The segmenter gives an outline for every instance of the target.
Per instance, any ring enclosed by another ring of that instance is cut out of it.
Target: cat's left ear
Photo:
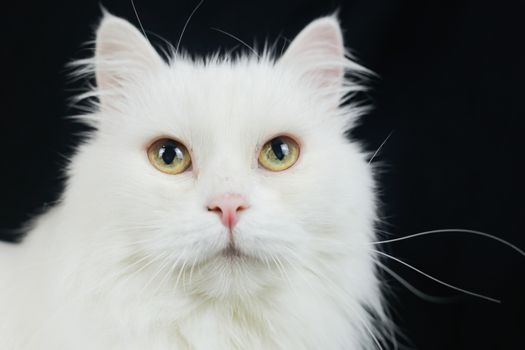
[[[125,20],[110,14],[104,10],[104,16],[96,32],[95,69],[97,87],[99,91],[102,107],[115,100],[121,93],[121,89],[130,83],[136,82],[144,76],[158,69],[164,65],[164,62],[146,38],[140,33],[138,29]]]
[[[325,87],[337,89],[342,86],[344,78],[346,60],[342,32],[338,21],[335,16],[328,16],[313,21],[302,30],[291,43],[287,50],[277,63],[280,65],[296,71],[311,81],[319,87]]]

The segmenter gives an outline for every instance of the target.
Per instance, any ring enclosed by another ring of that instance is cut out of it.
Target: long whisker
[[[250,50],[256,57],[260,58],[260,57],[256,50],[245,42],[236,36],[225,31],[215,27],[211,27],[210,29],[217,31],[230,37],[237,41]]]
[[[180,45],[188,25],[192,18],[196,12],[200,7],[203,4],[204,0],[200,0],[199,2],[193,10],[188,18],[185,23],[182,30],[181,34],[177,43],[176,49],[175,53],[178,54]]]
[[[288,256],[283,254],[283,258],[287,264],[289,266],[294,270],[296,275],[300,278],[307,284],[309,288],[313,288],[310,281],[298,267],[295,261]],[[294,291],[297,295],[297,290],[294,285]],[[287,251],[292,251],[288,247]],[[289,254],[292,255],[293,257],[293,254]]]
[[[278,270],[284,282],[285,281],[287,280],[281,267],[277,262],[277,261],[274,255],[270,255],[270,259],[271,259]]]
[[[374,153],[370,159],[368,163],[369,164],[373,163],[372,162],[379,153],[383,147],[387,142],[393,133],[395,131],[391,131],[385,139],[380,145],[376,151]]]
[[[384,264],[377,260],[374,262],[382,269],[386,272],[412,293],[418,297],[429,302],[442,303],[450,301],[450,298],[446,298],[434,296],[428,294],[423,292],[415,287],[395,272]]]
[[[175,290],[178,287],[179,281],[184,272],[187,262],[187,261],[185,258],[184,260],[177,276],[175,283]],[[183,288],[185,291],[185,286],[184,279],[183,277]]]
[[[354,315],[361,320],[362,321],[360,321],[362,325],[366,330],[372,338],[376,345],[379,350],[383,350],[381,343],[378,338],[374,333],[372,329],[369,326],[366,321],[365,321],[360,317],[358,312],[354,312]]]
[[[521,249],[515,245],[503,239],[487,233],[479,231],[466,229],[436,229],[438,230],[433,230],[417,233],[402,237],[391,239],[379,241],[371,242],[373,245],[390,243],[395,242],[426,235],[438,233],[447,233],[452,232],[467,233],[476,235],[488,238],[496,241],[509,247],[525,257],[525,251]]]
[[[173,275],[178,265],[180,260],[181,260],[184,255],[186,251],[185,248],[181,254],[179,254],[179,255],[175,261],[174,261],[169,270],[167,273],[167,275]],[[177,285],[175,285],[174,287],[176,290]],[[179,272],[180,274],[180,271]]]
[[[144,35],[148,41],[150,41],[148,37],[140,19],[134,3],[134,0],[130,0],[134,13],[136,17],[141,30]]]
[[[160,256],[154,257],[149,261],[145,264],[140,267],[140,268],[129,275],[127,277],[124,281],[123,283],[126,283],[132,279],[132,277],[136,276],[142,271],[152,264],[161,259],[163,259],[165,258],[167,254],[161,254]]]
[[[407,263],[395,257],[383,252],[376,250],[371,250],[378,254],[384,256],[393,260],[424,276],[440,284],[460,292],[473,296],[489,301],[496,303],[501,303],[501,301],[497,299],[480,294],[466,290],[448,283],[440,280],[437,278],[430,275]]]
[[[190,270],[189,277],[189,283],[191,286],[192,282],[193,272],[196,264],[197,262],[197,255],[195,255],[195,256],[192,263]]]
[[[157,295],[160,291],[161,293],[164,285],[164,284],[168,278],[172,273],[173,264],[167,264],[169,265],[167,270],[165,274],[164,272],[164,276],[160,281],[156,290],[152,295]],[[171,260],[172,260],[172,255],[169,255],[167,259],[168,261]],[[178,261],[178,258],[175,260]],[[164,267],[161,269],[164,270]]]
[[[284,273],[286,277],[287,282],[292,291],[297,295],[299,295],[295,285],[293,284],[291,279],[289,275],[279,257],[276,257],[276,259],[278,263],[281,267],[281,269]],[[288,261],[286,258],[285,261]]]
[[[165,254],[162,259],[164,260],[164,261],[160,267],[157,270],[145,284],[142,288],[138,294],[138,295],[142,295],[143,293],[148,287],[163,270],[168,266],[170,262],[169,258],[171,254]]]
[[[443,281],[442,281],[435,277],[430,275],[411,265],[405,262],[400,259],[383,252],[373,249],[369,249],[379,255],[384,256],[397,262],[426,277],[440,284],[457,291],[486,300],[492,302],[497,303],[501,303],[501,300],[483,295],[478,293],[472,292]],[[329,240],[323,239],[317,239],[314,241],[321,243],[329,243],[332,247],[332,249],[341,249],[342,247],[346,247],[352,249],[356,249],[356,247],[349,244],[343,244]],[[461,230],[464,232],[469,232],[492,238],[491,236],[482,232],[475,231],[471,232],[473,230]],[[389,241],[373,242],[374,244],[385,243],[392,241],[388,240]],[[418,235],[422,235],[426,233],[421,233]],[[393,239],[395,240],[399,240],[404,238],[399,238],[401,239]],[[409,238],[408,236],[405,238]],[[366,247],[362,247],[366,249]]]

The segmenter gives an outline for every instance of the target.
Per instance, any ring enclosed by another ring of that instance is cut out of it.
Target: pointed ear
[[[328,16],[313,21],[302,30],[291,43],[287,50],[277,64],[297,70],[307,78],[311,79],[319,87],[327,87],[338,88],[343,84],[345,63],[346,62],[345,55],[342,32],[339,24],[337,20],[334,16]]]
[[[135,27],[125,20],[114,16],[104,11],[104,16],[96,32],[95,69],[97,86],[101,99],[101,105],[105,104],[105,95],[118,95],[118,90],[131,82],[136,81],[146,74],[156,70],[164,64],[162,59],[148,41]]]

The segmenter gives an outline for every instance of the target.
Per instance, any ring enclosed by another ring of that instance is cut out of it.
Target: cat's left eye
[[[155,168],[162,172],[173,175],[181,173],[188,169],[191,164],[191,159],[190,154],[186,147],[180,142],[170,139],[161,139],[156,141],[148,148],[147,152],[149,160]]]
[[[294,164],[295,164],[299,157],[299,146],[297,142],[288,136],[279,136],[270,140],[263,145],[258,158],[260,165],[271,171],[282,171],[288,169]]]

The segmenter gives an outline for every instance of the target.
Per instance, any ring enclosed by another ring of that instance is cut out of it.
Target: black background
[[[210,28],[215,27],[233,34],[249,43],[276,40],[279,35],[290,39],[311,20],[339,9],[346,42],[362,63],[380,76],[371,82],[372,90],[363,97],[375,107],[353,133],[373,152],[392,131],[391,137],[377,157],[385,169],[381,176],[383,229],[400,236],[425,230],[443,228],[466,228],[489,232],[525,248],[522,219],[525,212],[523,150],[525,108],[522,96],[525,77],[524,25],[525,5],[523,1],[380,1],[366,0],[344,1],[226,1],[206,0],[191,20],[181,44],[192,53],[204,54],[238,45],[235,40]],[[10,1],[2,4],[2,90],[0,126],[1,173],[0,190],[0,225],[4,239],[10,238],[10,229],[17,228],[34,213],[57,198],[61,188],[61,168],[79,138],[76,134],[83,129],[64,117],[76,113],[65,103],[79,86],[67,83],[64,66],[68,61],[91,54],[82,44],[91,39],[101,14],[98,1],[34,1]],[[396,322],[408,339],[401,342],[417,349],[522,349],[525,336],[525,258],[497,242],[460,233],[447,233],[394,243],[384,248],[392,254],[447,282],[503,300],[499,305],[461,294],[422,277],[394,262],[387,264],[417,288],[429,294],[450,297],[446,303],[432,303],[416,297],[391,278],[384,276],[394,295],[389,298]],[[176,43],[186,20],[198,1],[154,1],[136,0],[137,9],[145,29]],[[103,1],[108,10],[137,24],[130,1]]]

